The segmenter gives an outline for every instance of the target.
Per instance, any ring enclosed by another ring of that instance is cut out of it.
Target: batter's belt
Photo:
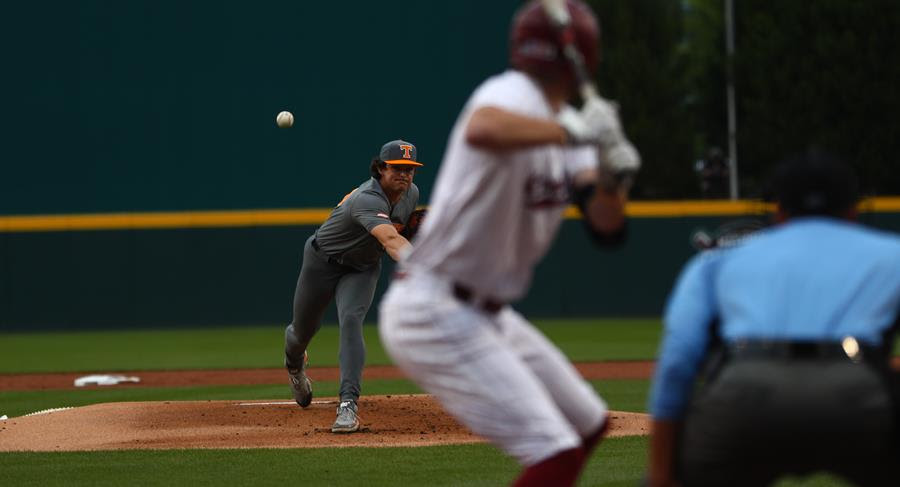
[[[453,294],[457,299],[480,309],[490,314],[494,314],[500,311],[505,305],[503,302],[489,298],[478,298],[472,290],[458,283],[453,283]]]
[[[469,288],[457,282],[453,282],[451,287],[453,296],[458,300],[483,311],[489,314],[495,314],[501,310],[507,303],[492,298],[478,295]],[[396,281],[406,278],[408,274],[403,271],[396,271],[393,277]]]

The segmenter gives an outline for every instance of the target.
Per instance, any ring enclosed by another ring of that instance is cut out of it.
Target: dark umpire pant
[[[786,474],[801,475],[828,470],[860,485],[890,485],[890,475],[896,468],[897,458],[892,455],[894,422],[891,399],[884,371],[865,363],[854,363],[847,358],[733,357],[728,359],[714,378],[695,393],[681,432],[678,457],[679,473],[685,486],[766,486]]]
[[[303,354],[313,337],[319,331],[324,311],[333,298],[337,308],[340,331],[339,361],[341,378],[340,391],[341,400],[358,400],[361,390],[361,379],[365,358],[365,346],[363,336],[363,322],[373,300],[381,267],[380,261],[368,269],[360,271],[338,263],[313,246],[314,236],[305,242],[303,261],[294,296],[292,323],[285,329],[285,365],[289,368],[301,368]]]

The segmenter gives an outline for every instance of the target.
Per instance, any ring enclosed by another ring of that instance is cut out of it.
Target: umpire
[[[312,385],[306,374],[308,345],[319,329],[325,308],[334,299],[337,307],[340,332],[339,364],[341,377],[340,398],[336,420],[332,427],[333,433],[347,433],[359,430],[358,406],[362,370],[365,359],[365,347],[362,332],[363,321],[372,302],[381,267],[381,259],[386,251],[395,261],[408,250],[409,242],[400,232],[418,203],[419,191],[413,180],[416,168],[423,165],[417,161],[417,151],[415,145],[402,140],[394,140],[385,144],[370,166],[371,178],[345,197],[333,210],[328,218],[305,243],[303,261],[294,296],[292,321],[285,331],[285,365],[288,371],[295,400],[303,408],[312,402]]]
[[[665,316],[665,329],[649,402],[653,420],[648,481],[650,485],[767,485],[784,475],[829,471],[861,485],[888,485],[896,465],[896,437],[889,360],[900,307],[900,237],[854,224],[857,193],[855,176],[847,166],[822,154],[809,153],[784,163],[776,171],[773,186],[778,205],[775,225],[732,248],[702,252],[686,265],[669,300]],[[716,367],[707,362],[701,387],[693,388],[700,370],[717,342],[721,356]]]

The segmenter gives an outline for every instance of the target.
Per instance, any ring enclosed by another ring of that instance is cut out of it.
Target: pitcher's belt
[[[339,260],[329,255],[320,248],[318,244],[316,239],[311,240],[311,245],[314,249],[316,251],[322,254],[326,258],[328,262],[332,264],[343,265]]]

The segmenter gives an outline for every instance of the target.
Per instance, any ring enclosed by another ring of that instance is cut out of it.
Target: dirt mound
[[[359,402],[362,431],[348,435],[331,434],[330,428],[335,416],[336,399],[315,401],[305,410],[288,401],[183,401],[108,403],[55,411],[0,421],[0,451],[63,451],[194,448],[289,448],[418,446],[475,443],[484,441],[462,427],[444,412],[433,398],[427,395],[364,396]],[[612,412],[610,436],[647,435],[650,421],[645,414]]]

